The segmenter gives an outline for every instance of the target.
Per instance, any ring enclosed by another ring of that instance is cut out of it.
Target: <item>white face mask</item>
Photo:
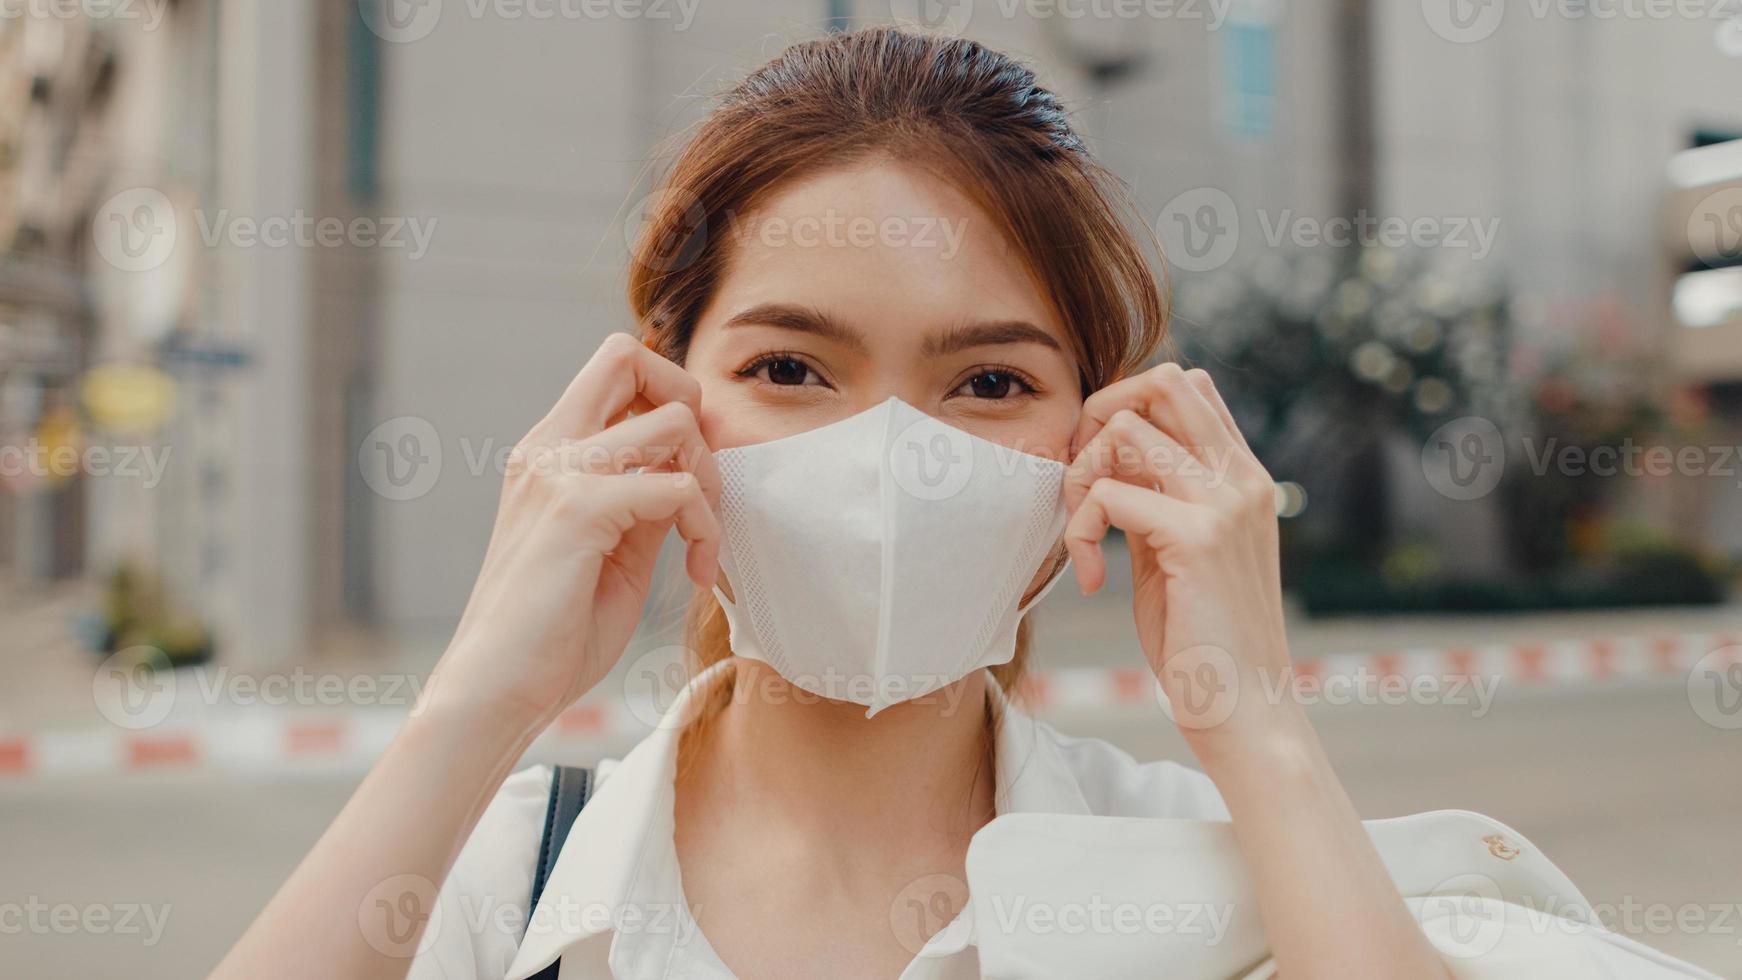
[[[867,705],[867,717],[892,704],[923,696],[981,669],[1013,658],[1018,622],[1062,576],[1062,568],[1028,604],[1021,604],[1023,592],[1055,544],[1066,520],[1061,492],[1064,463],[1014,450],[947,425],[893,396],[882,404],[843,420],[793,436],[715,453],[722,475],[723,569],[737,601],[714,589],[728,620],[733,653],[768,663],[790,683],[820,696]]]

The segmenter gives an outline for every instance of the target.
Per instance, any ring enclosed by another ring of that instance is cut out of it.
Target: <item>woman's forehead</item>
[[[794,181],[770,195],[751,212],[724,215],[723,226],[730,258],[712,309],[723,319],[760,304],[777,304],[812,308],[837,321],[874,325],[881,336],[914,334],[910,339],[973,322],[1028,322],[1052,336],[1067,351],[1071,346],[1063,326],[1023,260],[992,217],[946,181],[914,166],[882,160],[820,172]]]

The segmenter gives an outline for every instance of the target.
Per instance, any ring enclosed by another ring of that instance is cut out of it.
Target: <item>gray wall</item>
[[[541,414],[606,331],[632,329],[621,296],[625,246],[619,215],[646,190],[645,168],[655,145],[706,110],[707,98],[791,41],[814,35],[829,5],[785,0],[775,3],[702,3],[687,28],[652,20],[533,21],[473,16],[453,2],[427,38],[386,45],[385,211],[439,219],[432,250],[418,262],[382,255],[376,419],[412,414],[433,423],[444,453],[441,481],[416,501],[374,500],[375,569],[381,621],[418,636],[443,637],[462,606],[486,542],[499,479],[491,467],[475,475],[468,455],[508,446]],[[1715,21],[1570,20],[1512,7],[1493,36],[1464,43],[1435,34],[1420,4],[1376,3],[1371,76],[1376,175],[1370,206],[1380,216],[1499,218],[1497,250],[1486,260],[1548,298],[1576,297],[1613,287],[1649,324],[1661,321],[1664,278],[1655,226],[1663,164],[1696,122],[1742,127],[1735,101],[1742,61],[1718,50]],[[1276,27],[1276,105],[1270,133],[1242,136],[1223,122],[1229,31],[1202,17],[1041,21],[985,0],[974,4],[966,33],[1029,59],[1068,101],[1103,159],[1131,184],[1148,220],[1178,193],[1205,186],[1225,191],[1240,209],[1242,258],[1264,251],[1258,214],[1331,217],[1342,207],[1338,147],[1344,102],[1338,74],[1349,70],[1332,4],[1243,4],[1234,10],[1272,10]],[[1066,48],[1152,51],[1154,60],[1136,80],[1101,94],[1068,62]],[[905,4],[849,3],[860,21],[883,21]]]
[[[440,219],[430,254],[417,262],[383,256],[377,418],[416,415],[432,423],[442,443],[442,478],[426,495],[411,501],[374,500],[379,616],[420,645],[440,642],[462,607],[486,543],[500,478],[492,467],[475,476],[466,452],[511,445],[541,414],[607,331],[633,329],[621,294],[626,245],[619,214],[646,191],[645,169],[656,144],[695,120],[715,94],[789,42],[813,36],[826,20],[826,4],[786,0],[774,3],[702,3],[687,30],[651,20],[533,22],[471,17],[453,2],[426,38],[387,46],[386,163],[387,211]],[[1273,140],[1234,139],[1221,130],[1214,90],[1218,39],[1206,21],[1071,23],[1065,40],[1028,16],[1005,17],[996,2],[981,2],[973,12],[969,34],[1029,59],[1079,112],[1080,125],[1112,167],[1133,184],[1147,215],[1181,190],[1212,183],[1248,200],[1317,209],[1332,206],[1330,137],[1315,116],[1328,102],[1323,22],[1293,13],[1280,33],[1284,99]],[[1098,101],[1080,73],[1059,63],[1060,43],[1127,46],[1135,32],[1158,52],[1152,69],[1130,86]],[[861,2],[857,13],[866,21],[889,19],[889,6]]]

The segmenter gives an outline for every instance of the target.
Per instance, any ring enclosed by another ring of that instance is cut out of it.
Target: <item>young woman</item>
[[[611,335],[517,449],[476,589],[422,704],[325,835],[216,972],[223,977],[708,977],[1184,977],[1393,978],[1702,975],[1590,923],[1579,893],[1519,835],[1474,813],[1429,814],[1363,825],[1295,700],[1263,695],[1288,675],[1272,486],[1204,372],[1152,367],[1167,316],[1147,259],[1127,232],[1117,191],[1028,69],[970,42],[877,28],[793,46],[730,93],[678,157],[635,253],[628,293],[643,336]],[[1168,762],[1141,764],[1103,742],[1064,737],[1010,706],[1029,655],[1023,612],[1070,566],[1085,591],[1105,581],[1101,540],[1115,526],[1128,538],[1141,644],[1203,773]],[[658,728],[622,761],[606,764],[533,905],[553,770],[510,771],[536,734],[613,669],[638,622],[662,540],[676,528],[696,590],[689,642],[701,669]]]

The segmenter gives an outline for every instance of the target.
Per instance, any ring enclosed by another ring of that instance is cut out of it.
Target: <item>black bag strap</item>
[[[551,783],[542,838],[539,849],[528,912],[528,924],[548,881],[549,874],[576,819],[590,797],[593,787],[592,769],[555,765]],[[534,976],[531,980],[558,980],[560,958]]]

